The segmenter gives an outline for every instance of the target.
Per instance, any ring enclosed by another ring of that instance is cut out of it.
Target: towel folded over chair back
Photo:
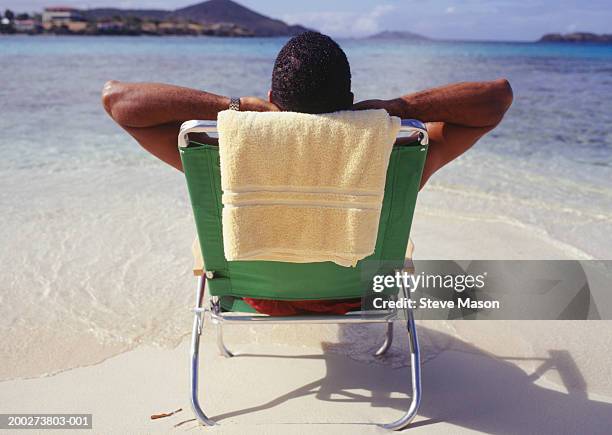
[[[225,258],[229,261],[260,260],[306,263],[331,261],[342,266],[355,266],[358,261],[374,253],[377,237],[390,154],[400,127],[400,119],[389,115],[385,110],[349,111],[320,115],[285,112],[239,112],[230,110],[219,113],[218,122],[222,196],[222,222]]]

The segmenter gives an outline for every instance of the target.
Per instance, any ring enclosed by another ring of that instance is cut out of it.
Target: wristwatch
[[[231,96],[229,106],[229,110],[241,111],[240,110],[240,98],[232,97]]]

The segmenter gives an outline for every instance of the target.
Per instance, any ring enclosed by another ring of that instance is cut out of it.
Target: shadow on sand
[[[564,350],[551,350],[543,358],[524,358],[535,361],[538,367],[532,374],[526,373],[512,362],[518,358],[492,355],[470,344],[435,330],[419,327],[420,336],[430,340],[447,343],[446,349],[429,358],[424,347],[423,385],[424,394],[417,421],[408,427],[428,426],[444,422],[471,430],[497,434],[560,433],[610,433],[612,426],[612,404],[589,399],[586,384],[570,354]],[[403,411],[409,406],[409,397],[398,398],[396,393],[410,392],[410,368],[392,369],[382,363],[368,364],[358,363],[343,355],[326,350],[321,355],[301,355],[294,358],[324,359],[326,366],[326,376],[260,405],[213,416],[215,421],[274,407],[286,401],[306,395],[315,395],[317,399],[325,401],[368,402],[373,407],[387,407]],[[559,392],[536,385],[534,381],[551,368],[558,371],[567,392]],[[285,355],[265,355],[241,354],[238,358],[292,358]],[[392,348],[396,358],[399,350]]]

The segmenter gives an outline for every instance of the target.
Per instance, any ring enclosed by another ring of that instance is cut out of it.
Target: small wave
[[[471,215],[454,213],[450,214],[436,210],[427,209],[421,211],[422,214],[431,216],[449,218],[475,222],[479,222],[500,223],[518,228],[530,233],[570,256],[576,259],[583,260],[593,260],[597,258],[582,249],[576,246],[554,237],[545,229],[541,227],[524,222],[518,219],[503,215]]]

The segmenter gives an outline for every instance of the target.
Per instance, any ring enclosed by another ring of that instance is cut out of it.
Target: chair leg
[[[375,352],[375,356],[381,356],[385,354],[390,347],[392,343],[393,339],[393,322],[387,322],[387,326],[385,340],[380,348]]]
[[[420,352],[415,322],[412,309],[406,309],[407,319],[407,327],[409,334],[409,340],[411,356],[412,399],[410,406],[406,414],[396,421],[388,424],[381,425],[383,428],[391,430],[400,430],[408,426],[417,414],[418,409],[420,405],[422,395],[421,382],[421,369]]]
[[[217,346],[219,351],[221,355],[227,358],[232,357],[235,355],[229,350],[227,348],[224,343],[223,334],[222,324],[217,322],[216,326],[217,334]]]
[[[417,414],[421,401],[422,396],[421,375],[421,364],[419,343],[413,311],[410,307],[406,307],[405,311],[406,317],[406,324],[409,335],[409,342],[411,362],[412,399],[408,410],[400,419],[388,424],[380,425],[384,428],[390,430],[401,430],[408,426]],[[404,297],[409,298],[409,289],[402,284],[401,291]]]
[[[196,311],[194,318],[193,328],[192,332],[191,351],[191,405],[197,419],[203,424],[207,426],[214,426],[216,423],[208,418],[202,410],[199,403],[198,392],[199,353],[200,343],[200,337],[203,325],[203,313]],[[206,280],[204,276],[198,278],[198,284],[196,292],[196,307],[201,308],[204,295],[205,284]]]

